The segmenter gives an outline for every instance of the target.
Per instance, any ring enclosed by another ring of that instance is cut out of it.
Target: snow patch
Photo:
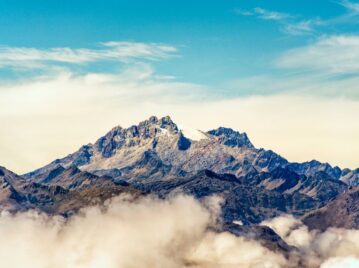
[[[206,139],[210,138],[205,134],[205,133],[201,131],[196,129],[192,129],[184,126],[181,126],[180,129],[185,137],[193,141],[198,141]]]
[[[244,225],[242,221],[238,220],[232,222],[237,225],[242,226]]]

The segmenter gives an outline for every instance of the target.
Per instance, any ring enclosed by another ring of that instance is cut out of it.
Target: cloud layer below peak
[[[5,212],[0,213],[0,255],[2,266],[10,268],[26,267],[31,268],[114,268],[122,267],[217,268],[239,267],[244,268],[266,267],[271,268],[290,268],[299,267],[314,268],[358,267],[359,230],[330,229],[323,233],[308,230],[306,226],[291,216],[284,216],[262,223],[271,227],[289,244],[298,248],[288,254],[288,259],[279,252],[269,250],[258,241],[242,237],[237,237],[227,232],[213,232],[213,227],[217,225],[220,205],[220,198],[212,197],[200,202],[191,197],[179,195],[165,200],[152,197],[144,197],[137,199],[123,195],[108,201],[101,207],[89,207],[67,220],[57,216],[50,216],[31,211],[12,215]]]

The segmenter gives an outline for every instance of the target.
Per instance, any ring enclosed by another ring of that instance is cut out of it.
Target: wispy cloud
[[[290,50],[285,53],[276,61],[276,65],[281,68],[285,68],[312,71],[319,71],[330,74],[356,74],[359,70],[359,35],[340,35],[338,36],[332,36],[321,38],[312,44],[303,47]]]
[[[273,21],[278,23],[280,29],[283,33],[296,36],[309,35],[319,35],[324,33],[328,33],[329,27],[333,27],[345,24],[359,24],[359,2],[354,2],[347,0],[339,0],[334,2],[335,3],[345,8],[345,12],[336,16],[328,18],[316,17],[312,17],[306,18],[301,15],[294,15],[287,13],[267,10],[260,7],[257,7],[249,10],[235,9],[235,14],[243,16],[251,16],[262,20]]]
[[[57,63],[82,64],[99,61],[113,61],[126,62],[132,60],[153,60],[151,61],[166,59],[172,57],[176,54],[177,50],[175,47],[163,44],[151,43],[129,42],[106,42],[100,44],[98,48],[91,49],[85,48],[71,48],[65,47],[42,49],[23,47],[0,47],[0,67],[14,67],[27,68],[42,67],[47,63]]]
[[[246,10],[236,9],[235,12],[236,14],[244,16],[254,16],[261,19],[266,20],[272,20],[277,21],[286,19],[291,17],[289,14],[280,12],[267,10],[259,7],[257,7],[251,10]]]
[[[282,30],[284,32],[291,35],[310,35],[316,33],[316,26],[321,25],[325,24],[324,23],[321,19],[317,18],[318,19],[311,19],[290,23],[286,23],[288,24],[283,25]]]
[[[314,27],[320,24],[322,20],[318,19],[298,20],[298,17],[287,13],[280,12],[267,10],[259,7],[257,7],[251,10],[246,10],[236,9],[235,12],[237,15],[246,16],[252,16],[262,20],[273,21],[279,24],[281,31],[287,34],[292,35],[309,35],[314,33],[315,31]]]
[[[359,13],[359,3],[353,2],[346,0],[344,0],[337,2],[348,10],[350,14],[354,15],[358,15]]]
[[[257,14],[259,18],[266,20],[281,20],[286,19],[290,17],[290,15],[286,13],[282,13],[274,11],[270,11],[262,8],[258,8],[258,7],[254,9],[255,14]]]

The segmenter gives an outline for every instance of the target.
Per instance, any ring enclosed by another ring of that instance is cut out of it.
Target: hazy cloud
[[[276,65],[281,68],[300,69],[310,71],[319,71],[334,74],[353,74],[358,72],[359,68],[359,36],[355,35],[340,35],[336,36],[322,37],[315,42],[306,46],[290,50],[286,52],[276,61]]]
[[[330,83],[313,85],[311,80],[289,80],[266,78],[259,84],[260,78],[255,78],[247,82],[240,81],[232,88],[257,87],[271,90],[278,87],[281,91],[276,94],[235,97],[230,99],[214,94],[207,94],[211,89],[195,84],[183,83],[156,75],[153,69],[146,65],[136,67],[114,75],[93,73],[82,75],[74,75],[70,73],[63,73],[53,77],[35,79],[16,84],[0,86],[0,120],[2,124],[0,135],[0,164],[20,173],[29,171],[76,150],[82,145],[96,140],[118,124],[125,127],[135,124],[153,115],[161,116],[170,115],[179,124],[206,131],[221,126],[231,127],[240,131],[245,131],[256,146],[272,149],[292,161],[307,161],[313,158],[344,167],[357,167],[359,124],[356,119],[359,115],[359,106],[357,101],[346,98],[327,98],[320,94],[313,96],[312,90],[336,91],[338,86],[353,89],[358,87],[358,80],[337,84]],[[344,128],[333,122],[339,122]]]

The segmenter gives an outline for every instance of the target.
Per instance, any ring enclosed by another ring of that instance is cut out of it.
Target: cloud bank
[[[111,201],[104,208],[94,207],[86,209],[67,222],[57,217],[50,217],[32,212],[25,213],[14,216],[3,213],[0,218],[0,255],[1,263],[4,267],[13,268],[27,267],[32,268],[93,268],[148,267],[253,267],[279,267],[277,263],[284,263],[284,258],[271,252],[255,242],[237,238],[227,233],[215,234],[206,229],[214,223],[210,209],[200,204],[191,197],[179,196],[168,200],[160,200],[152,198],[145,198],[135,201],[127,197],[120,197]],[[248,247],[253,248],[249,255],[244,254]]]
[[[290,245],[294,246],[298,249],[297,253],[300,259],[300,263],[307,267],[333,268],[346,267],[358,267],[359,261],[359,230],[351,230],[332,228],[327,229],[325,232],[321,233],[315,230],[309,231],[307,227],[297,219],[290,215],[286,215],[261,223],[271,228],[275,231]]]
[[[106,268],[139,267],[165,267],[169,268],[186,267],[208,268],[213,267],[238,267],[245,268],[266,267],[270,268],[307,267],[333,268],[338,267],[355,267],[359,260],[359,231],[331,229],[321,234],[310,232],[300,222],[289,216],[284,216],[265,223],[278,232],[286,242],[298,248],[290,254],[289,260],[277,252],[273,252],[262,246],[259,242],[236,236],[226,232],[216,234],[208,228],[217,224],[218,208],[217,199],[205,201],[201,203],[188,196],[178,196],[165,200],[147,197],[135,200],[128,196],[120,196],[109,201],[103,207],[88,207],[67,221],[57,216],[51,217],[31,211],[14,215],[3,212],[0,216],[0,255],[1,265],[8,268],[26,267],[31,268]]]

